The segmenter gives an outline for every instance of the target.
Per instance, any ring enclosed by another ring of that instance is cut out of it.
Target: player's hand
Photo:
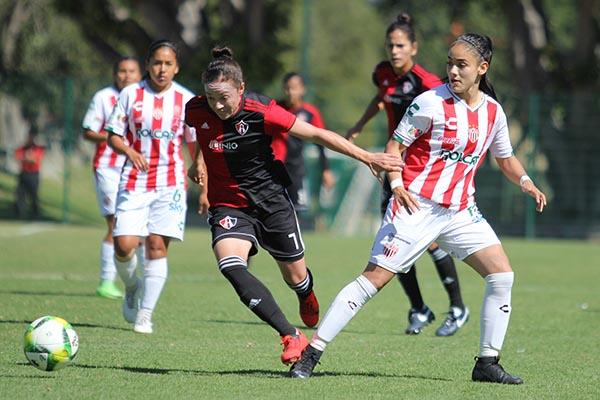
[[[409,215],[411,215],[419,210],[419,205],[416,199],[407,191],[402,187],[396,187],[393,192],[394,199],[399,207],[403,208],[407,211]]]
[[[210,205],[208,199],[207,195],[207,191],[206,189],[202,189],[198,199],[198,214],[205,215],[207,214]]]
[[[345,136],[345,138],[351,142],[355,142],[353,141],[357,138],[361,131],[362,130],[355,126],[348,130]]]
[[[201,186],[205,185],[204,184],[205,172],[203,167],[194,162],[190,167],[187,172],[187,176],[195,183]]]
[[[399,155],[387,153],[370,153],[369,160],[367,164],[371,170],[374,176],[377,177],[380,182],[383,182],[382,172],[401,172],[404,166],[404,163],[402,159]]]
[[[142,172],[147,172],[149,167],[149,165],[147,161],[144,156],[140,153],[130,148],[128,152],[127,151],[127,156],[131,161],[135,167],[137,169]]]
[[[327,169],[323,171],[322,176],[322,186],[326,189],[332,189],[335,185],[335,177],[333,173],[330,169]]]
[[[521,186],[521,190],[525,193],[534,198],[536,203],[536,210],[541,213],[546,205],[547,203],[545,194],[539,190],[531,180],[526,180]]]

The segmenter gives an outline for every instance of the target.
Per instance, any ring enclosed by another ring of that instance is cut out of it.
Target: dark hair
[[[137,65],[139,70],[141,71],[141,68],[140,63],[138,59],[132,56],[122,56],[118,59],[117,59],[113,65],[113,75],[115,75],[118,71],[120,64],[125,61],[134,61]]]
[[[413,27],[413,19],[409,14],[405,12],[401,12],[396,18],[388,27],[386,31],[386,37],[396,30],[400,30],[404,32],[408,37],[411,42],[416,42],[416,36]]]
[[[212,52],[213,60],[211,61],[202,75],[202,80],[204,84],[206,84],[218,81],[233,81],[238,88],[239,88],[244,81],[243,74],[241,67],[233,57],[233,51],[227,47],[213,47]]]
[[[301,74],[292,71],[285,74],[282,80],[282,82],[284,85],[288,83],[291,78],[297,77],[300,79],[302,84],[306,84],[305,83],[303,76]]]
[[[159,48],[166,47],[171,49],[175,54],[176,59],[178,62],[180,53],[179,48],[176,43],[167,39],[158,39],[151,43],[148,50],[145,60],[147,63],[150,59]]]
[[[468,45],[479,58],[491,64],[493,53],[492,40],[489,36],[475,33],[464,33],[459,36],[451,46],[451,47],[458,43],[464,43]],[[497,101],[497,96],[493,87],[487,78],[487,73],[480,78],[479,89]]]

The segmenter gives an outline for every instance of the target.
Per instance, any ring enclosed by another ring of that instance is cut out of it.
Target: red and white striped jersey
[[[108,121],[106,130],[118,135],[126,137],[129,145],[144,156],[148,162],[149,168],[147,172],[138,171],[128,158],[121,172],[120,189],[130,191],[148,191],[160,188],[178,186],[185,186],[186,182],[185,168],[182,147],[185,134],[185,141],[193,143],[196,139],[194,129],[185,125],[185,105],[194,95],[184,87],[174,82],[168,90],[160,94],[156,93],[147,82],[144,80],[126,87],[121,91],[116,105]]]
[[[474,175],[484,159],[488,148],[494,157],[507,158],[514,154],[509,138],[506,116],[499,103],[483,93],[481,104],[472,109],[451,91],[448,85],[441,85],[416,97],[394,132],[393,139],[408,147],[404,153],[405,167],[403,171],[404,186],[409,191],[432,200],[445,207],[457,210],[462,210],[474,204]]]
[[[105,131],[105,126],[109,117],[110,116],[119,96],[119,91],[113,86],[108,86],[95,93],[85,115],[82,125],[83,129],[92,131],[98,133]],[[108,144],[107,141],[96,143],[96,149],[93,161],[93,166],[94,170],[101,168],[116,168],[120,169],[125,162],[126,156],[117,154]]]

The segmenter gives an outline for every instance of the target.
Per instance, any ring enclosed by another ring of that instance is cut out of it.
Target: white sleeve
[[[491,143],[490,148],[490,152],[494,157],[499,158],[510,158],[513,154],[513,149],[510,140],[506,116],[502,110],[498,110],[500,111],[493,128],[494,136]]]
[[[393,133],[393,139],[402,144],[408,147],[421,135],[429,130],[431,126],[433,117],[433,105],[430,96],[426,96],[420,95],[414,99],[412,103],[408,108],[402,119]]]
[[[111,114],[108,119],[106,126],[106,130],[117,135],[121,136],[125,136],[127,131],[128,123],[128,114],[129,98],[128,94],[131,91],[122,90],[120,94],[117,102]]]
[[[84,129],[99,133],[104,125],[105,119],[103,108],[102,99],[99,91],[93,97],[89,105],[86,113],[83,120],[82,125]]]

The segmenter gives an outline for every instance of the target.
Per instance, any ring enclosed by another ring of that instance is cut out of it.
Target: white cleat
[[[140,301],[142,289],[142,283],[138,278],[135,288],[130,289],[126,288],[125,296],[122,307],[122,313],[125,320],[130,323],[135,323],[137,314],[140,307]]]
[[[153,325],[151,321],[152,311],[145,309],[140,309],[137,314],[135,321],[134,328],[133,327],[134,332],[144,334],[149,334],[153,333]]]

